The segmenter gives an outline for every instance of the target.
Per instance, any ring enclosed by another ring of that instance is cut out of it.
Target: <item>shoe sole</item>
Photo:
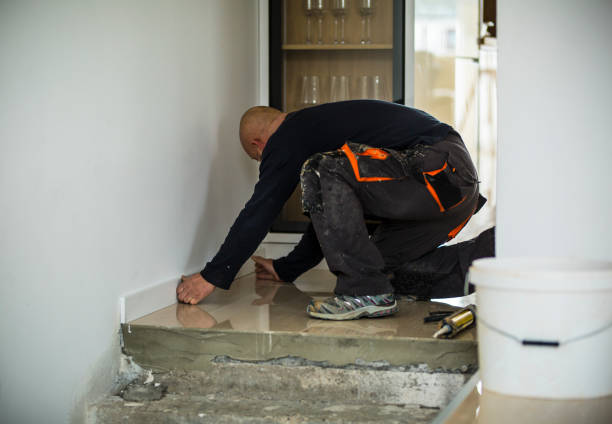
[[[396,300],[392,305],[383,307],[379,306],[367,306],[341,314],[336,314],[322,313],[307,311],[308,314],[312,317],[329,320],[353,320],[366,317],[374,318],[375,317],[381,317],[391,315],[399,311],[399,307]]]

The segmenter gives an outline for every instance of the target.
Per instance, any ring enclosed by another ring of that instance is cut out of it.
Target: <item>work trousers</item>
[[[302,204],[305,213],[310,215],[319,243],[330,269],[337,277],[336,294],[360,296],[395,292],[391,283],[392,271],[431,252],[442,244],[456,236],[477,209],[479,198],[477,173],[464,143],[456,132],[452,131],[445,139],[432,145],[418,144],[406,150],[383,149],[347,142],[340,150],[315,154],[305,162],[301,172]],[[366,218],[372,218],[380,222],[373,235],[369,236],[366,224]]]

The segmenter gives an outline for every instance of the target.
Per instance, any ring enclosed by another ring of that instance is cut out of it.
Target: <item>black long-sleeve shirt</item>
[[[323,258],[323,254],[320,246],[312,223],[310,223],[300,241],[292,251],[286,256],[273,261],[274,269],[281,279],[286,282],[292,282],[303,273],[317,265]]]
[[[423,111],[393,103],[370,100],[357,100],[325,104],[289,113],[276,131],[270,137],[263,151],[259,172],[259,178],[252,195],[236,219],[219,251],[201,272],[202,276],[217,287],[227,289],[242,265],[253,253],[266,235],[272,223],[298,184],[302,165],[312,154],[339,149],[347,141],[365,144],[373,147],[398,149],[407,148],[419,143],[431,144],[446,137],[451,128]],[[311,225],[300,242],[290,255],[274,263],[276,270],[285,281],[292,281],[300,274],[321,261],[322,255],[313,229]]]

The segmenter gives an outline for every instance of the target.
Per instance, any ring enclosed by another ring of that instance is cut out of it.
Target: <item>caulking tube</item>
[[[434,333],[433,338],[451,338],[461,331],[470,326],[474,323],[476,318],[475,309],[475,305],[468,305],[442,320],[439,325],[439,330]]]

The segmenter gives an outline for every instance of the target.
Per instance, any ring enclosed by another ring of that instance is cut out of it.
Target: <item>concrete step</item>
[[[118,423],[141,424],[170,424],[215,423],[219,424],[232,423],[359,423],[430,423],[437,413],[438,409],[429,409],[416,406],[381,405],[375,407],[371,405],[345,404],[334,402],[288,401],[268,401],[237,398],[220,398],[214,395],[202,396],[187,396],[168,394],[161,400],[154,402],[125,402],[120,398],[109,398],[95,405],[90,411],[89,424],[114,424]]]
[[[236,281],[231,291],[218,291],[200,305],[173,305],[122,326],[123,352],[151,373],[148,378],[140,377],[122,392],[123,397],[109,396],[90,407],[89,424],[112,423],[180,423],[203,422],[226,423],[303,423],[430,422],[452,399],[477,368],[477,348],[473,328],[452,340],[432,339],[436,324],[425,324],[423,320],[431,311],[448,310],[451,306],[438,303],[400,300],[400,312],[390,317],[346,322],[334,322],[311,319],[303,310],[309,299],[327,296],[322,283],[333,286],[334,277],[311,271],[294,285],[260,282],[248,276]]]
[[[146,316],[122,325],[122,338],[124,353],[146,368],[165,370],[180,369],[206,371],[217,358],[226,356],[243,361],[265,361],[291,356],[314,362],[338,366],[354,365],[359,361],[385,361],[391,365],[409,367],[423,364],[433,370],[454,370],[464,367],[477,368],[477,347],[474,327],[464,331],[456,339],[444,340],[431,338],[437,327],[437,323],[424,323],[424,318],[434,311],[455,309],[447,304],[432,302],[417,302],[404,298],[399,300],[400,312],[388,317],[350,321],[329,321],[314,319],[306,315],[305,308],[310,300],[330,296],[335,283],[335,276],[327,271],[311,270],[292,284],[258,281],[252,274],[236,280],[229,291],[218,290],[198,305],[175,304]]]
[[[240,396],[253,399],[299,401],[297,400],[324,401],[331,399],[341,399],[345,403],[359,403],[404,405],[409,404],[437,408],[445,406],[466,382],[470,375],[466,373],[447,373],[431,372],[423,368],[382,367],[378,364],[371,366],[331,368],[311,365],[301,365],[295,366],[241,363],[218,363],[208,372],[188,372],[174,371],[160,376],[160,381],[175,393],[206,395],[220,392],[234,396]]]
[[[445,406],[460,389],[472,374],[465,373],[432,372],[425,368],[384,367],[379,364],[364,364],[358,367],[324,367],[305,364],[288,357],[289,365],[282,363],[260,363],[218,362],[206,372],[178,370],[153,374],[156,382],[168,388],[169,393],[203,396],[221,393],[228,396],[234,396],[257,400],[318,401],[327,401],[331,398],[342,399],[343,403],[393,404],[400,405],[410,404],[438,408]]]
[[[465,373],[432,372],[424,367],[403,368],[390,366],[384,363],[366,364],[350,367],[335,367],[307,364],[296,358],[286,358],[278,361],[263,363],[246,363],[229,359],[219,360],[206,372],[178,370],[152,373],[141,377],[121,390],[121,396],[110,396],[90,407],[88,424],[125,423],[186,423],[201,422],[232,423],[289,422],[293,423],[346,422],[364,423],[375,422],[407,422],[422,423],[429,422],[458,392],[470,375]]]
[[[430,306],[424,302],[400,302],[402,308],[397,317],[345,322],[330,322],[310,319],[302,331],[244,331],[233,328],[198,328],[172,327],[129,323],[122,326],[124,352],[145,368],[164,370],[181,369],[206,371],[217,358],[227,356],[241,360],[264,361],[290,356],[316,362],[323,362],[339,366],[352,365],[360,361],[385,361],[394,366],[406,366],[425,365],[432,369],[452,371],[461,368],[477,368],[477,345],[475,340],[462,338],[449,340],[434,339],[430,336],[436,329],[435,325],[424,326],[423,319],[429,310],[439,310],[441,306]],[[409,334],[389,335],[383,331],[377,334],[378,328],[393,323],[392,319],[405,320],[398,323]],[[428,332],[427,336],[412,336],[411,331]],[[461,336],[470,336],[474,333],[472,329]],[[198,307],[193,306],[194,310],[199,311]]]

